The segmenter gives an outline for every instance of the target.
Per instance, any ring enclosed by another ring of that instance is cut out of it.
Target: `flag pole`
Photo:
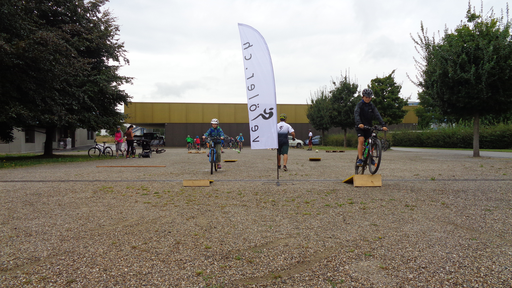
[[[279,159],[278,161],[279,157],[279,151],[277,148],[276,152],[277,150],[277,155],[276,160],[277,158],[277,181],[276,185],[279,186],[280,186],[279,179]]]

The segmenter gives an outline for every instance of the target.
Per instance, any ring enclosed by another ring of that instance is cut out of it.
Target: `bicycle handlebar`
[[[377,125],[373,126],[365,126],[362,128],[359,129],[371,130],[384,131],[382,127],[378,127]],[[359,128],[359,126],[356,126],[356,128]]]

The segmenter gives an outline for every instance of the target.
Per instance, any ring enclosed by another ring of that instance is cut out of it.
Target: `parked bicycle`
[[[209,151],[208,155],[211,168],[211,173],[212,175],[214,170],[217,171],[217,163],[216,159],[217,157],[216,153],[217,154],[214,141],[216,141],[220,140],[220,137],[212,137],[208,139],[209,143]]]
[[[385,152],[386,151],[389,149],[390,149],[390,141],[386,139],[380,139],[381,141],[382,150]]]
[[[93,158],[94,157],[98,157],[102,155],[104,155],[108,157],[113,157],[114,155],[113,149],[105,144],[107,143],[103,141],[103,145],[98,144],[95,139],[94,144],[95,142],[95,146],[90,148],[88,151],[88,153],[89,157]]]
[[[365,126],[363,129],[371,130],[371,137],[367,139],[364,144],[363,159],[363,165],[359,167],[356,162],[355,166],[355,174],[364,174],[364,172],[367,168],[371,174],[376,174],[380,166],[381,162],[382,149],[382,145],[381,141],[377,137],[377,131],[383,131],[383,129],[377,126],[371,127]],[[356,161],[357,163],[358,158],[356,156]]]

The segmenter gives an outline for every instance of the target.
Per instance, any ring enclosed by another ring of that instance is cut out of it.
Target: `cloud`
[[[120,38],[125,44],[131,64],[120,69],[121,74],[135,78],[133,84],[123,87],[133,97],[133,101],[192,102],[216,102],[243,103],[247,101],[240,39],[237,23],[247,24],[257,29],[266,39],[273,61],[278,103],[306,103],[312,91],[316,91],[348,69],[360,88],[366,87],[374,77],[386,75],[396,69],[395,80],[403,85],[402,95],[416,97],[417,89],[407,78],[406,74],[416,75],[413,57],[417,56],[411,36],[419,33],[421,21],[431,34],[444,30],[445,25],[452,30],[464,19],[468,4],[465,0],[456,1],[434,0],[428,1],[370,0],[366,1],[350,0],[292,0],[215,0],[180,1],[176,0],[124,0],[107,2],[121,29]],[[485,13],[493,5],[498,15],[505,6],[502,0],[485,0]]]
[[[182,98],[187,95],[193,92],[193,90],[200,89],[207,89],[208,87],[204,83],[193,81],[187,81],[177,84],[163,83],[159,82],[155,83],[156,89],[151,95],[157,98],[164,98],[171,97]]]

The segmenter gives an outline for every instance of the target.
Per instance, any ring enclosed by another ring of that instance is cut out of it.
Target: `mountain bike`
[[[114,155],[113,149],[105,144],[107,143],[103,141],[103,145],[98,144],[95,139],[94,144],[95,142],[95,146],[90,148],[88,151],[88,153],[89,157],[93,158],[94,157],[98,157],[102,155],[104,155],[108,157],[113,157]]]
[[[193,145],[192,144],[194,143],[187,142],[187,147],[188,151],[192,150],[193,149]]]
[[[366,126],[363,129],[371,130],[371,137],[366,140],[364,144],[363,159],[363,165],[358,167],[357,163],[355,165],[355,174],[359,174],[362,175],[367,168],[372,175],[377,173],[381,163],[382,147],[382,143],[377,137],[377,131],[383,131],[383,129],[377,126],[372,127]],[[356,156],[356,162],[358,161],[358,156]]]
[[[211,173],[212,175],[214,170],[217,171],[217,164],[216,159],[217,157],[216,152],[215,145],[214,141],[218,141],[221,140],[220,137],[210,137],[209,140],[210,146],[208,155],[211,168]]]

